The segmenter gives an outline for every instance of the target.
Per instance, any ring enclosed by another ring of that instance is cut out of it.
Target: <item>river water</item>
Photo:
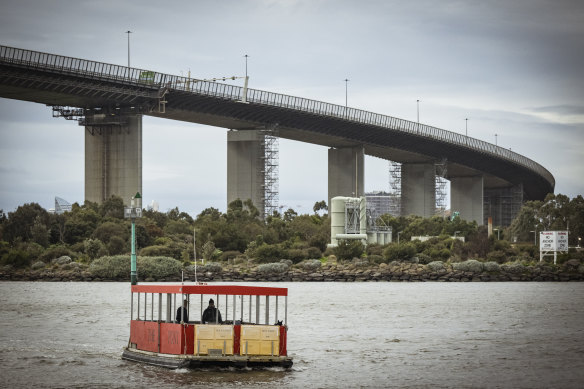
[[[129,337],[129,283],[80,283],[0,282],[0,387],[169,387],[246,387],[337,388],[342,387],[455,388],[581,388],[584,384],[584,283],[292,283],[262,284],[289,288],[288,324],[289,329],[288,352],[294,359],[294,367],[288,371],[277,368],[258,370],[213,369],[201,371],[183,369],[174,371],[120,360],[121,352]]]

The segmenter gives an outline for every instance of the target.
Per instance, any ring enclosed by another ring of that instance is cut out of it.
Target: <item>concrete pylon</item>
[[[101,203],[113,195],[120,196],[128,207],[131,199],[139,191],[142,195],[142,115],[116,116],[116,123],[92,120],[91,125],[85,126],[85,199],[94,202]]]
[[[426,163],[402,163],[401,168],[401,190],[402,216],[415,215],[425,217],[430,217],[434,215],[436,207],[435,190],[435,165]]]
[[[328,151],[328,204],[330,208],[331,199],[338,196],[351,197],[355,197],[364,196],[364,150],[363,146],[356,146],[344,148],[330,148]]]
[[[262,162],[263,152],[262,146],[263,134],[258,130],[232,130],[227,132],[227,204],[237,199],[245,200],[251,199],[253,204],[259,211],[260,215],[264,214],[263,192],[264,186],[264,167]]]
[[[468,221],[476,221],[478,226],[484,224],[483,206],[484,180],[482,175],[467,177],[451,177],[451,212],[458,212],[461,219]]]

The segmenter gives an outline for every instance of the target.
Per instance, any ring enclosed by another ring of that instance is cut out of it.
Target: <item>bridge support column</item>
[[[85,199],[94,202],[101,203],[113,195],[120,196],[128,207],[131,199],[139,191],[142,195],[142,116],[138,115],[116,116],[116,123],[93,120],[85,128]]]
[[[424,163],[402,163],[401,168],[401,189],[402,215],[416,215],[424,217],[430,217],[434,215],[436,207],[435,186],[435,165]]]
[[[259,210],[260,215],[264,215],[263,187],[264,185],[264,167],[263,163],[264,151],[262,147],[262,138],[264,135],[258,130],[242,130],[236,131],[232,130],[227,132],[227,202],[228,204],[237,199],[244,201],[251,198],[253,205]]]
[[[468,177],[451,177],[451,212],[458,212],[462,220],[469,221],[475,221],[479,225],[483,225],[484,221],[483,208],[483,198],[484,188],[483,175],[478,176]]]
[[[492,188],[484,189],[484,207],[483,211],[484,215],[484,224],[489,216],[492,217],[494,227],[495,226],[509,226],[520,210],[523,203],[524,194],[523,190],[523,186],[521,183],[514,186],[499,188]]]
[[[354,146],[356,147],[338,148],[330,148],[328,151],[328,204],[330,208],[332,198],[338,196],[357,197],[364,196],[364,150],[363,146]]]

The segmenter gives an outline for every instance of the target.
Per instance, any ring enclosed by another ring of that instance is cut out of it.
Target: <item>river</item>
[[[129,283],[98,283],[0,282],[0,387],[81,387],[86,388],[159,387],[245,387],[334,388],[372,387],[421,388],[581,388],[584,382],[584,283],[279,283],[274,286],[289,287],[288,323],[289,327],[288,352],[294,359],[294,367],[288,371],[277,368],[258,370],[213,369],[201,371],[183,369],[174,371],[120,360],[121,352],[129,337]]]

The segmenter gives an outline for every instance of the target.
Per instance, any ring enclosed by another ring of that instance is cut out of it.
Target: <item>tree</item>
[[[37,227],[42,225],[46,227],[50,220],[50,214],[37,203],[29,203],[18,207],[14,212],[9,213],[8,220],[3,223],[3,234],[5,239],[10,242],[14,242],[18,238],[27,241],[31,240],[33,232],[33,228],[37,223]]]
[[[317,213],[322,210],[327,211],[328,211],[328,207],[325,201],[323,200],[316,202],[315,203],[313,207],[313,210],[315,214],[319,214]]]

